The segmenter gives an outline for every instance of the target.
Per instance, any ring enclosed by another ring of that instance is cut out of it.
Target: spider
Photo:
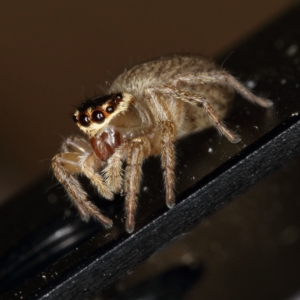
[[[175,203],[174,184],[175,154],[174,143],[179,139],[189,134],[213,126],[231,142],[236,143],[240,141],[239,137],[225,126],[222,122],[230,106],[235,90],[248,100],[266,108],[273,105],[270,100],[257,97],[232,76],[208,59],[199,56],[185,55],[172,55],[144,63],[125,71],[113,81],[106,95],[86,100],[78,107],[73,118],[78,127],[87,135],[88,139],[77,135],[72,135],[63,142],[60,153],[55,156],[52,161],[52,168],[57,179],[65,188],[82,219],[88,221],[91,216],[109,229],[113,224],[111,220],[105,216],[101,212],[89,199],[78,180],[79,173],[85,175],[101,196],[111,201],[116,193],[125,192],[126,230],[130,233],[134,232],[137,201],[141,182],[143,161],[150,156],[160,155],[166,194],[166,205],[171,209]]]

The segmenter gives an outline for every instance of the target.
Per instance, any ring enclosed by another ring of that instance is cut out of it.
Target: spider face
[[[232,100],[234,90],[250,101],[264,107],[270,107],[273,102],[256,96],[228,73],[218,67],[212,62],[202,57],[174,55],[145,63],[137,66],[123,73],[112,83],[108,95],[94,98],[83,102],[72,117],[82,132],[88,135],[89,139],[78,136],[72,136],[66,139],[61,148],[61,152],[52,159],[52,167],[55,175],[65,188],[84,221],[92,217],[103,224],[107,228],[112,226],[112,220],[103,215],[95,205],[90,202],[78,179],[78,174],[82,174],[89,178],[92,184],[105,199],[112,200],[115,194],[123,190],[125,194],[126,230],[131,233],[134,229],[137,200],[141,184],[143,160],[152,155],[160,155],[166,193],[166,204],[170,209],[175,203],[174,187],[175,183],[175,150],[174,143],[183,136],[213,126],[232,143],[240,142],[240,138],[222,123]],[[126,169],[122,169],[125,161]]]
[[[111,94],[86,100],[79,106],[77,110],[73,116],[73,119],[80,129],[91,138],[100,133],[105,129],[112,120],[114,118],[123,113],[127,111],[129,106],[133,99],[132,95],[125,93],[114,93],[116,94]]]

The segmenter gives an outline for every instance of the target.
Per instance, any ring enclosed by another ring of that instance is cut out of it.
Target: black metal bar
[[[173,239],[188,231],[192,226],[214,212],[250,186],[295,157],[300,154],[300,117],[297,113],[300,109],[300,63],[299,48],[300,9],[297,5],[293,10],[238,47],[227,61],[225,67],[246,80],[249,86],[256,85],[256,92],[270,92],[269,96],[275,103],[275,107],[267,112],[260,108],[246,104],[245,100],[239,99],[233,110],[229,119],[230,125],[239,123],[242,137],[248,147],[240,151],[244,146],[232,146],[222,140],[220,146],[215,133],[211,130],[189,138],[179,143],[179,164],[182,168],[178,174],[179,188],[182,192],[178,198],[178,204],[170,211],[163,207],[161,186],[156,187],[158,170],[155,160],[145,166],[145,182],[147,187],[141,196],[152,203],[142,204],[138,217],[137,231],[131,235],[125,234],[122,219],[122,199],[118,199],[112,204],[103,204],[107,214],[114,217],[116,225],[110,232],[104,232],[102,228],[94,224],[83,224],[74,215],[63,222],[61,212],[65,209],[62,201],[52,207],[46,199],[51,202],[51,197],[62,195],[60,191],[55,189],[45,193],[46,188],[52,184],[47,178],[30,191],[17,198],[0,211],[0,228],[10,228],[11,232],[19,232],[14,236],[0,232],[1,241],[11,246],[3,250],[3,260],[0,264],[1,299],[30,299],[84,299],[112,283],[131,269],[139,262],[145,259]],[[201,155],[201,161],[193,169],[194,159],[198,154],[199,141],[204,149]],[[14,210],[17,205],[21,206],[16,225],[10,220],[12,215],[16,219]],[[39,213],[28,220],[28,212],[32,213],[35,209],[39,209]],[[213,162],[206,148],[211,148],[215,154]],[[34,227],[40,230],[26,240]],[[207,175],[195,184],[191,177],[200,178]],[[186,174],[184,170],[185,161],[189,167]],[[211,143],[203,142],[213,135]],[[237,154],[227,161],[227,156]],[[210,166],[217,169],[210,173]],[[199,173],[200,165],[203,170]],[[41,217],[42,208],[44,212]]]
[[[38,299],[49,299],[49,292],[51,299],[83,299],[87,294],[84,289],[88,287],[90,295],[97,291],[102,289],[130,270],[139,262],[145,259],[173,239],[188,231],[192,226],[211,214],[244,190],[300,153],[300,120],[299,116],[281,125],[264,138],[241,153],[233,159],[214,172],[192,191],[188,192],[184,200],[171,210],[159,216],[135,234],[126,237],[105,253],[95,256],[90,262],[83,265],[81,269],[73,270],[61,278],[60,283],[51,289]]]

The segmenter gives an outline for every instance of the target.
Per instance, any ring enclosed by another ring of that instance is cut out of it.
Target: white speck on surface
[[[208,153],[213,153],[213,149],[211,148],[209,148],[208,151]]]
[[[253,126],[254,128],[258,130],[258,126]]]
[[[252,89],[256,86],[256,82],[252,80],[248,80],[246,83],[246,86],[250,89]]]
[[[282,79],[281,82],[282,85],[286,84],[287,80],[286,82],[286,79]]]
[[[146,186],[143,187],[143,192],[148,192],[149,190],[150,189]]]
[[[298,49],[298,46],[294,44],[289,47],[288,48],[286,51],[286,54],[289,56],[293,56],[297,53]]]
[[[292,116],[298,116],[299,114],[300,113],[296,112],[291,115]]]

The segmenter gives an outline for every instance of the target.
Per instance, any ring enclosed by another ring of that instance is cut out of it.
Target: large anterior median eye
[[[105,116],[104,115],[101,111],[97,110],[95,110],[92,114],[92,118],[93,122],[101,123],[105,120]]]
[[[87,127],[90,125],[90,121],[91,121],[89,117],[90,116],[88,116],[85,114],[81,114],[79,117],[79,122],[82,126]]]

